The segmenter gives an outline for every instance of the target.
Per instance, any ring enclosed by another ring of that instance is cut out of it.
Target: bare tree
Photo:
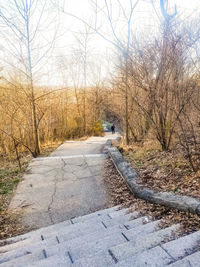
[[[82,66],[82,71],[79,72],[80,77],[82,72],[83,80],[83,85],[81,86],[83,90],[83,133],[85,136],[87,128],[86,115],[86,90],[88,85],[89,77],[88,72],[90,65],[89,56],[90,58],[92,50],[91,47],[89,45],[91,41],[93,32],[91,32],[91,30],[88,26],[84,25],[84,31],[79,33],[75,35],[76,40],[78,44],[78,47],[75,52],[77,53],[79,60],[79,64],[83,65]]]
[[[75,14],[73,14],[65,10],[63,6],[59,7],[59,3],[57,6],[61,12],[76,19],[85,25],[95,33],[108,42],[114,46],[123,56],[125,60],[125,66],[127,65],[127,61],[129,53],[130,45],[132,36],[131,35],[133,31],[132,29],[134,21],[133,15],[136,8],[140,0],[134,0],[136,1],[130,0],[129,3],[129,9],[127,10],[124,6],[120,0],[117,1],[118,11],[119,11],[119,15],[123,17],[123,21],[125,21],[123,29],[124,35],[122,36],[120,31],[115,25],[115,19],[113,16],[113,8],[111,0],[104,0],[103,3],[97,0],[90,0],[91,4],[94,10],[94,16],[93,23],[87,21],[81,18]],[[126,82],[126,88],[124,97],[125,105],[125,127],[126,143],[129,144],[129,129],[128,116],[129,118],[128,109],[128,88],[127,84],[128,80]],[[100,22],[98,20],[100,12],[106,19],[110,29],[110,33],[106,34],[101,28]]]
[[[44,22],[45,9],[47,4],[47,1],[42,2],[38,0],[30,0],[32,1],[24,0],[20,1],[14,0],[10,0],[5,4],[1,3],[0,19],[2,24],[4,25],[4,29],[1,33],[5,41],[5,51],[15,58],[14,62],[10,62],[10,66],[16,70],[26,85],[27,102],[30,103],[32,111],[32,124],[34,140],[34,156],[36,156],[40,153],[39,136],[39,127],[40,119],[37,115],[37,107],[35,93],[35,84],[34,86],[36,70],[39,70],[41,62],[52,48],[55,39],[55,35],[49,40],[45,42],[45,38],[42,35],[41,27]]]

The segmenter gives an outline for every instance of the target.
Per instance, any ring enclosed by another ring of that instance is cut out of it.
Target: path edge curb
[[[137,197],[153,203],[159,204],[168,207],[176,209],[183,211],[187,211],[200,216],[200,199],[195,198],[183,195],[181,195],[169,192],[157,192],[142,185],[137,182],[139,175],[126,161],[122,155],[116,147],[108,147],[108,154],[113,162],[117,170],[122,177],[125,181],[132,192]]]

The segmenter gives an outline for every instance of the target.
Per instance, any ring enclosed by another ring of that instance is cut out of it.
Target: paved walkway
[[[10,205],[10,210],[22,212],[21,220],[23,224],[31,227],[38,228],[63,221],[71,218],[93,212],[94,211],[106,207],[107,203],[107,195],[105,186],[103,182],[103,167],[106,155],[103,153],[103,149],[108,139],[116,139],[119,135],[106,134],[105,137],[92,137],[85,141],[72,141],[66,142],[57,149],[48,157],[39,158],[35,159],[30,163],[28,172],[24,175],[24,179],[19,185]]]

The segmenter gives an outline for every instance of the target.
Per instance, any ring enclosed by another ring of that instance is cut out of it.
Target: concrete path
[[[104,137],[92,137],[85,141],[72,141],[66,142],[57,149],[48,157],[39,158],[35,159],[30,163],[28,171],[24,176],[24,180],[19,185],[10,205],[9,209],[13,211],[19,211],[22,215],[21,220],[22,224],[27,225],[31,227],[38,228],[63,221],[74,217],[90,213],[96,210],[106,207],[107,203],[107,194],[103,179],[103,167],[106,155],[103,151],[105,145],[108,139],[115,139],[120,135],[107,133]]]

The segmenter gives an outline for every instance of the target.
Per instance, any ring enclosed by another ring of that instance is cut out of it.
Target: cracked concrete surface
[[[108,139],[115,139],[120,135],[116,134],[113,135],[108,133],[103,137],[92,137],[85,141],[77,141],[66,142],[58,148],[48,157],[35,159],[31,162],[22,182],[18,186],[15,194],[8,208],[12,211],[19,211],[21,214],[21,223],[30,227],[37,228],[43,227],[51,224],[60,222],[71,218],[89,213],[99,209],[105,208],[107,204],[107,193],[105,185],[103,181],[103,167],[106,155],[102,153],[104,147]]]

